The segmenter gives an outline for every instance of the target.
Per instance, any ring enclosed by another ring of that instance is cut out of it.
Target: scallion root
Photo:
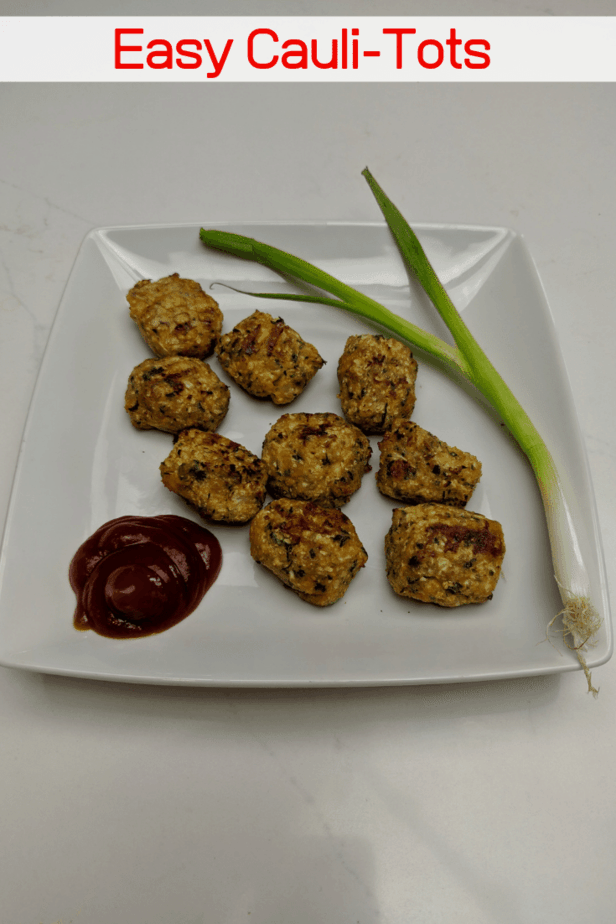
[[[591,673],[585,660],[584,653],[588,647],[593,647],[596,643],[595,637],[602,625],[602,621],[597,611],[588,597],[576,596],[570,596],[564,607],[548,624],[548,631],[559,617],[562,617],[562,630],[564,643],[569,649],[574,650],[586,677],[589,691],[596,698],[599,691],[592,684]]]

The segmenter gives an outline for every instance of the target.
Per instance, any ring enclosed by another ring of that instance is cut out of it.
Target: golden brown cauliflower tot
[[[473,455],[451,446],[411,421],[397,420],[379,443],[380,453],[380,465],[376,477],[378,488],[385,495],[409,504],[428,503],[440,503],[464,508],[481,477],[482,463]]]
[[[368,556],[349,518],[339,510],[327,510],[310,502],[280,498],[272,502],[255,516],[250,527],[250,545],[252,557],[270,571],[303,600],[317,606],[332,605],[344,595],[352,580],[367,561]]]
[[[356,427],[334,413],[285,413],[271,428],[264,439],[262,455],[268,474],[268,491],[275,497],[290,497],[314,502],[324,507],[338,508],[347,503],[360,486],[364,473],[369,470],[368,462],[372,451],[368,438]]]
[[[396,339],[377,335],[366,334],[350,336],[338,364],[339,396],[343,412],[347,419],[366,433],[382,433],[389,429],[396,418],[410,418],[415,404],[415,385],[417,373],[417,363],[409,348]]]
[[[182,278],[176,273],[156,281],[141,280],[127,294],[131,317],[137,325],[144,339],[154,354],[160,357],[170,355],[184,355],[205,358],[213,353],[222,327],[223,316],[217,302],[204,292],[200,284],[193,280]]]
[[[134,368],[130,375],[125,396],[125,407],[133,425],[138,429],[157,429],[171,433],[176,433],[188,427],[211,431],[216,430],[226,415],[229,404],[229,389],[218,377],[206,362],[192,357],[172,356],[147,359]]]
[[[260,311],[256,311],[240,322],[228,333],[221,337],[216,352],[222,366],[232,379],[246,391],[256,397],[271,399],[275,405],[286,405],[299,395],[324,363],[316,348],[305,340],[281,319]]]
[[[464,604],[481,603],[491,598],[499,578],[505,551],[503,531],[500,524],[479,514],[438,504],[424,504],[418,506],[394,509],[392,519],[392,525],[385,539],[386,566],[387,576],[392,589],[401,596],[446,607],[456,607]]]
[[[261,508],[265,498],[267,473],[263,462],[247,449],[219,434],[190,429],[180,433],[171,452],[160,467],[163,484],[170,490],[180,496],[204,518],[224,523],[237,524],[247,523]]]

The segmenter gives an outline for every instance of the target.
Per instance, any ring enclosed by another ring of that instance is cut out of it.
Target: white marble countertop
[[[615,917],[616,801],[616,660],[595,670],[599,699],[587,695],[583,674],[445,686],[348,690],[242,691],[130,686],[0,670],[1,920],[7,924],[343,924],[581,924],[611,924]],[[80,243],[90,229],[103,225],[255,219],[378,219],[359,172],[367,163],[408,217],[420,221],[509,226],[524,235],[550,300],[589,455],[612,594],[616,579],[616,428],[614,417],[616,194],[616,88],[612,85],[220,85],[4,85],[0,90],[0,391],[4,397],[0,459],[0,522],[4,519],[30,396],[56,309]],[[544,10],[527,2],[519,13],[611,13],[600,4],[561,3]],[[505,2],[474,4],[474,14],[516,12]],[[362,3],[338,3],[331,13],[368,12]],[[184,12],[221,13],[213,3]],[[42,4],[30,3],[23,12],[48,12]],[[404,5],[392,3],[382,11],[402,13]],[[79,12],[67,2],[54,12]],[[307,12],[298,2],[285,12]]]

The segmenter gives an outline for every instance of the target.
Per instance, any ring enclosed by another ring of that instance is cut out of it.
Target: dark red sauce
[[[155,517],[127,516],[112,520],[102,526],[77,550],[69,569],[69,581],[77,597],[74,624],[79,631],[91,629],[101,635],[112,638],[140,637],[162,632],[181,621],[195,609],[218,575],[222,561],[221,545],[210,531],[180,516],[162,515]]]

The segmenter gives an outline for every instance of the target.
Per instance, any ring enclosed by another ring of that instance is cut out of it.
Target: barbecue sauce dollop
[[[157,517],[125,516],[112,520],[102,526],[80,546],[72,560],[69,570],[69,581],[77,597],[74,625],[77,630],[92,630],[101,635],[117,639],[153,635],[172,627],[194,611],[218,575],[222,561],[221,545],[210,531],[180,516],[162,515]]]

